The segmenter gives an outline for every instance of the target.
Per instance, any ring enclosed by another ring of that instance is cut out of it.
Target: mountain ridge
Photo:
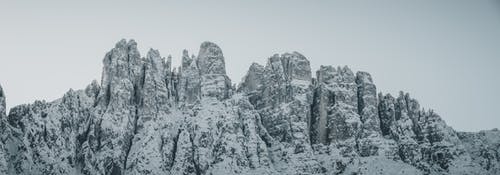
[[[0,174],[226,174],[468,174],[500,174],[500,132],[496,130],[476,132],[457,132],[443,121],[439,115],[430,110],[421,109],[419,103],[407,93],[400,92],[396,98],[389,94],[378,93],[370,74],[366,72],[354,72],[347,67],[321,66],[314,77],[309,60],[298,52],[276,54],[270,57],[265,66],[254,62],[237,87],[231,83],[225,69],[225,59],[221,48],[212,42],[202,42],[197,56],[189,56],[188,51],[184,50],[180,67],[174,68],[170,57],[162,58],[157,50],[150,49],[145,57],[141,57],[135,41],[122,39],[104,57],[101,83],[94,81],[83,90],[70,90],[61,98],[51,102],[37,101],[32,104],[15,106],[6,116],[4,92],[0,89],[0,123],[2,127],[0,151]]]

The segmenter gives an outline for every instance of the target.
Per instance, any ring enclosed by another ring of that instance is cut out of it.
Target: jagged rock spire
[[[182,102],[193,103],[197,101],[201,98],[201,81],[200,72],[197,65],[195,61],[191,61],[189,65],[186,67],[182,67],[179,79],[179,93],[180,101]],[[184,57],[182,57],[188,59],[190,58]]]
[[[268,58],[265,68],[257,64],[252,64],[243,82],[240,86],[240,91],[249,94],[250,101],[263,117],[263,125],[272,137],[279,141],[292,145],[292,152],[305,152],[311,149],[308,126],[310,114],[310,107],[312,96],[310,89],[311,87],[311,70],[309,62],[305,57],[297,52],[292,53],[276,54]]]
[[[379,116],[378,115],[377,96],[376,87],[374,83],[370,74],[366,72],[357,72],[356,77],[356,83],[358,86],[358,113],[361,117],[362,127],[364,137],[374,134],[378,135],[381,133],[380,128]]]
[[[301,54],[297,52],[293,52],[291,53],[287,53],[283,54],[281,59],[283,66],[284,72],[288,79],[305,81],[307,83],[305,84],[310,84],[312,78],[311,74],[311,69],[309,60],[304,56]]]
[[[7,156],[5,146],[3,137],[4,138],[6,138],[7,128],[6,117],[6,111],[5,94],[2,88],[1,83],[0,86],[0,174],[7,174],[8,172]]]
[[[182,59],[182,63],[181,68],[184,69],[190,66],[193,60],[192,57],[191,59],[187,50],[183,50]]]
[[[374,83],[370,74],[366,72],[356,72],[356,83],[358,87],[358,113],[360,116],[361,124],[360,133],[358,136],[358,151],[361,156],[367,156],[380,155],[387,154],[384,152],[391,152],[395,148],[391,148],[388,142],[382,139],[382,135],[380,127],[380,120],[379,116],[377,96],[376,87]]]
[[[161,57],[159,51],[151,48],[148,52],[144,62],[143,71],[143,82],[141,83],[142,93],[142,105],[148,106],[151,111],[149,111],[150,113],[154,112],[159,111],[159,108],[165,108],[168,102],[169,98],[167,86],[166,81],[166,77],[165,72],[168,72],[168,67],[164,57]]]
[[[381,126],[381,131],[384,136],[388,136],[389,138],[392,133],[393,128],[392,127],[395,120],[395,98],[391,96],[393,95],[388,94],[384,95],[380,92],[378,96],[379,101],[378,104],[378,108]]]
[[[201,96],[214,97],[218,99],[225,99],[229,98],[232,93],[232,89],[231,82],[229,78],[226,74],[224,57],[221,49],[215,44],[211,42],[206,41],[201,44],[198,56],[196,63],[199,69],[199,73],[201,76]]]
[[[1,85],[0,83],[0,119],[2,119],[6,113],[6,105],[5,94]]]
[[[321,66],[317,73],[317,79],[318,83],[316,86],[315,96],[312,120],[313,128],[315,128],[312,140],[316,143],[322,143],[326,144],[333,143],[338,143],[352,147],[354,143],[354,139],[358,134],[361,123],[357,108],[358,108],[358,99],[357,92],[358,88],[355,82],[356,77],[352,71],[346,66],[342,68],[340,66],[336,69],[331,66]]]
[[[264,75],[265,67],[257,63],[252,63],[247,73],[243,79],[241,85],[240,83],[238,91],[244,91],[248,93],[258,90],[260,90],[263,86]]]
[[[85,88],[85,92],[88,96],[93,97],[94,101],[98,97],[101,87],[98,82],[97,80],[93,80],[90,85],[89,85]]]
[[[142,60],[139,52],[137,48],[137,43],[133,40],[128,41],[121,39],[112,50],[108,52],[103,60],[103,64],[104,64],[101,83],[102,89],[99,95],[99,103],[102,105],[107,106],[111,104],[111,109],[115,108],[120,108],[129,104],[138,102],[134,95],[135,89],[137,89],[142,77]]]
[[[90,142],[96,142],[102,144],[101,151],[104,156],[97,158],[91,167],[101,173],[110,174],[121,174],[125,169],[127,165],[127,157],[129,153],[134,133],[137,126],[138,115],[138,111],[137,107],[142,103],[142,95],[141,90],[144,83],[144,61],[141,57],[137,47],[137,43],[133,40],[126,41],[122,38],[105,56],[103,62],[103,71],[101,85],[101,90],[99,91],[98,100],[96,107],[97,116],[95,120],[100,124],[95,127],[95,137],[89,138]]]
[[[209,74],[226,74],[224,57],[222,51],[219,46],[218,46],[214,43],[207,41],[201,44],[197,60],[197,64],[198,64],[200,70],[200,74],[204,75]]]

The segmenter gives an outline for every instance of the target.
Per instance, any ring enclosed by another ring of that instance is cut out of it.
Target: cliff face
[[[5,93],[0,89],[0,174],[196,174],[387,174],[500,174],[500,133],[496,130],[473,133],[458,133],[450,127],[434,112],[421,109],[417,100],[402,92],[396,97],[386,94],[378,94],[370,73],[352,71],[347,67],[321,66],[314,78],[307,58],[297,52],[272,55],[265,66],[254,63],[237,88],[232,86],[225,69],[225,59],[221,49],[214,43],[204,41],[197,56],[189,56],[187,51],[183,51],[182,64],[179,68],[172,68],[170,56],[166,59],[156,50],[151,49],[145,57],[141,57],[135,41],[121,40],[106,54],[101,82],[94,81],[83,90],[70,90],[61,98],[52,102],[37,101],[32,104],[18,106],[11,109],[7,116],[5,109]]]

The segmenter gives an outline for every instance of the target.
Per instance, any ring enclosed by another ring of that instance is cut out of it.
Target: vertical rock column
[[[283,54],[281,60],[283,64],[285,76],[289,84],[286,90],[287,95],[285,99],[290,102],[285,110],[284,115],[288,115],[290,123],[293,142],[292,142],[295,146],[295,153],[305,152],[310,150],[309,120],[311,115],[310,110],[310,106],[312,102],[312,93],[311,89],[312,80],[310,62],[302,54],[295,52],[290,54]]]
[[[134,134],[127,158],[127,174],[159,174],[166,173],[162,170],[163,160],[161,155],[162,149],[160,144],[162,141],[160,128],[162,128],[161,124],[168,120],[167,115],[169,112],[169,98],[165,75],[166,70],[165,60],[156,49],[150,49],[144,61],[143,72],[143,77],[141,84],[141,98],[140,102],[137,106],[136,114],[137,116],[135,126],[133,130]]]
[[[360,115],[361,123],[361,128],[358,140],[358,151],[361,156],[366,156],[377,155],[381,146],[382,137],[381,136],[380,121],[378,113],[376,86],[373,83],[372,77],[369,73],[365,72],[358,72],[356,75],[356,83],[358,86],[358,114]]]
[[[215,97],[218,99],[225,99],[229,98],[232,92],[231,86],[231,82],[226,74],[224,57],[221,49],[216,44],[209,42],[205,42],[201,44],[197,60],[196,61],[200,72],[201,80],[201,96]],[[183,63],[184,66],[184,60]]]
[[[96,107],[98,120],[95,127],[95,138],[99,152],[94,163],[89,169],[95,168],[99,173],[106,174],[121,174],[126,166],[126,160],[129,153],[133,138],[138,117],[138,111],[137,107],[141,102],[141,94],[142,82],[144,81],[143,62],[138,51],[136,42],[132,40],[128,42],[121,40],[111,51],[107,53],[103,61],[104,65],[102,79],[102,89],[99,94],[98,98],[99,100]]]
[[[317,73],[317,82],[315,92],[315,100],[313,106],[313,116],[311,120],[311,128],[315,128],[316,137],[311,139],[317,143],[327,144],[332,143],[342,146],[348,146],[345,148],[354,148],[361,124],[360,117],[358,114],[358,95],[357,93],[358,87],[355,81],[356,78],[352,71],[347,67],[335,69],[331,66],[321,66]],[[350,149],[345,150],[348,152],[354,151]]]
[[[5,95],[1,85],[0,86],[0,120],[3,120],[5,118],[6,114],[6,104]]]
[[[8,170],[8,164],[7,166],[5,147],[4,138],[6,135],[4,134],[7,129],[6,116],[6,110],[5,95],[1,86],[0,84],[0,174],[7,174]]]
[[[358,72],[356,76],[356,82],[358,86],[358,112],[361,118],[362,126],[361,137],[367,137],[371,135],[380,135],[381,132],[380,127],[380,123],[378,115],[377,97],[376,88],[369,73],[363,72]]]
[[[381,126],[381,131],[384,137],[389,138],[391,138],[392,133],[394,129],[393,123],[395,122],[395,99],[390,94],[384,95],[381,93],[379,93],[379,101],[378,105],[379,115]]]
[[[263,82],[258,81],[258,84],[263,83],[260,99],[250,99],[256,106],[262,116],[263,124],[271,136],[275,139],[284,143],[291,144],[291,148],[293,148],[295,153],[300,153],[310,149],[309,134],[309,128],[308,124],[310,116],[310,105],[312,101],[311,86],[311,71],[309,61],[301,54],[295,52],[282,54],[281,56],[277,54],[268,59],[268,62],[262,75],[264,78]]]
[[[261,93],[264,87],[264,74],[265,70],[264,66],[261,65],[257,63],[253,63],[250,67],[247,73],[243,79],[243,82],[239,85],[238,90],[238,92],[242,92],[248,96],[250,102],[254,107],[259,109],[263,108],[263,101],[260,99],[262,98]]]
[[[416,136],[414,132],[415,125],[410,117],[409,112],[407,100],[403,92],[401,92],[395,102],[395,119],[393,128],[392,132],[392,138],[398,143],[399,151],[399,155],[401,159],[407,162],[412,164],[421,163],[420,160],[422,156],[419,146],[417,141],[415,140]]]
[[[267,64],[263,69],[260,65],[253,64],[243,83],[239,89],[249,95],[249,99],[261,117],[263,126],[268,133],[270,137],[265,139],[267,144],[271,145],[275,149],[279,149],[277,153],[272,155],[274,161],[278,164],[292,162],[299,162],[292,167],[286,166],[276,167],[281,171],[301,173],[305,174],[316,171],[319,168],[317,162],[310,157],[303,157],[313,151],[310,142],[310,134],[309,121],[311,114],[312,92],[312,81],[310,63],[304,56],[297,52],[281,54],[276,54],[269,58]]]
[[[197,64],[193,59],[188,56],[188,52],[184,49],[182,60],[182,64],[178,75],[179,81],[176,89],[178,90],[178,100],[181,102],[185,102],[189,104],[193,104],[199,100],[201,96],[201,82],[200,71]]]

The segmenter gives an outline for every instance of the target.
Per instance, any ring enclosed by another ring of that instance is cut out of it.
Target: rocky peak
[[[320,68],[317,72],[317,80],[320,86],[335,92],[335,98],[334,103],[342,103],[346,104],[349,108],[353,108],[357,110],[358,105],[357,104],[358,100],[357,93],[358,88],[356,82],[356,77],[349,67],[346,66],[342,68],[340,66],[336,69],[331,66],[320,66]]]
[[[243,79],[241,84],[239,84],[238,91],[241,92],[243,91],[248,93],[261,89],[263,85],[264,74],[265,68],[261,65],[257,63],[252,63],[247,73]]]
[[[0,119],[2,119],[6,112],[6,107],[5,92],[4,94],[1,84],[0,86]]]
[[[281,55],[275,54],[268,59],[266,67],[267,71],[274,74],[279,77],[285,81],[291,82],[293,80],[305,81],[309,83],[311,82],[311,70],[309,60],[301,54],[297,52],[293,52],[291,53],[285,53]]]
[[[133,39],[127,42],[123,39],[117,43],[113,49],[107,53],[103,61],[104,66],[103,69],[101,85],[102,85],[102,90],[99,95],[99,103],[103,106],[108,106],[109,104],[121,106],[128,105],[124,103],[137,103],[138,99],[134,98],[134,89],[138,89],[139,85],[142,81],[142,73],[143,63],[137,48],[137,44]]]
[[[221,49],[216,44],[207,41],[201,44],[199,52],[198,57],[196,61],[201,77],[201,95],[207,97],[214,97],[221,100],[229,98],[232,93],[231,81],[226,74],[224,57]]]
[[[190,57],[187,50],[183,50],[182,59],[182,63],[181,68],[184,69],[191,65],[191,64],[193,60],[191,57],[190,59]]]
[[[207,74],[226,74],[224,57],[222,51],[219,46],[218,46],[214,43],[206,41],[201,44],[197,60],[200,71],[200,74],[204,75]]]
[[[306,100],[307,93],[306,92],[310,87],[312,83],[311,71],[310,64],[306,57],[297,52],[292,52],[294,53],[275,54],[268,59],[265,69],[264,73],[266,76],[263,80],[264,84],[266,84],[264,94],[273,92],[278,94],[268,94],[271,95],[279,95],[269,100],[281,102],[288,102],[292,100],[297,97]]]
[[[172,65],[172,56],[170,55],[168,55],[165,66],[165,70],[168,71],[165,73],[169,74],[171,73]]]
[[[372,84],[373,86],[373,81],[371,75],[367,72],[363,72],[361,71],[356,73],[356,83],[359,84],[367,85]]]
[[[393,125],[394,120],[395,122],[395,98],[391,96],[393,95],[388,94],[384,95],[380,92],[378,96],[379,101],[378,104],[379,114],[381,125],[381,131],[384,136],[389,136],[391,133],[391,128]]]
[[[289,79],[296,80],[300,80],[311,83],[311,77],[312,79],[311,73],[311,69],[309,60],[307,60],[307,58],[301,54],[297,52],[292,52],[294,53],[286,53],[281,56],[281,61],[283,65],[284,71],[284,72]]]
[[[327,84],[331,84],[335,85],[336,84],[351,83],[355,82],[355,76],[351,69],[347,66],[334,68],[333,66],[320,66],[320,68],[317,72],[317,78],[318,82]]]
[[[179,96],[181,101],[185,101],[184,100],[188,103],[192,103],[198,101],[200,97],[201,93],[201,79],[199,71],[197,64],[193,60],[190,65],[180,70],[181,71],[179,79]]]
[[[0,83],[0,98],[4,98],[4,94],[3,89]]]
[[[4,141],[7,136],[8,131],[6,119],[5,93],[4,93],[1,84],[0,87],[0,135],[0,174],[7,174],[8,172],[7,156],[5,146],[5,141]]]
[[[380,129],[380,125],[378,112],[376,87],[374,83],[370,74],[366,72],[356,72],[356,83],[358,87],[358,113],[363,124],[362,129],[363,127],[363,135],[367,136],[370,135],[378,135],[381,133]]]
[[[358,86],[355,82],[356,78],[353,72],[346,66],[342,68],[338,67],[337,69],[332,66],[320,66],[320,68],[317,72],[317,82],[315,86],[312,117],[311,122],[313,126],[312,137],[313,143],[333,144],[333,143],[344,146],[347,150],[351,150],[356,145],[355,140],[359,133],[361,125],[360,116],[358,113]]]
[[[154,49],[150,49],[147,54],[146,58],[144,62],[144,68],[143,72],[145,73],[149,71],[154,74],[155,78],[157,78],[158,80],[159,81],[163,81],[159,79],[164,79],[164,74],[167,70],[164,69],[168,66],[166,66],[165,58],[160,56],[160,55],[159,51]],[[142,76],[147,76],[145,75],[144,75]]]
[[[95,101],[96,99],[99,94],[99,92],[101,88],[97,80],[93,80],[85,89],[85,93],[88,95],[86,96],[93,97]]]
[[[165,61],[165,58],[160,56],[159,51],[154,49],[150,49],[146,57],[145,62],[143,68],[143,81],[141,84],[141,91],[142,101],[143,105],[149,106],[152,111],[160,111],[156,108],[163,107],[169,100],[168,89],[166,81],[166,77],[165,72],[169,71]]]

